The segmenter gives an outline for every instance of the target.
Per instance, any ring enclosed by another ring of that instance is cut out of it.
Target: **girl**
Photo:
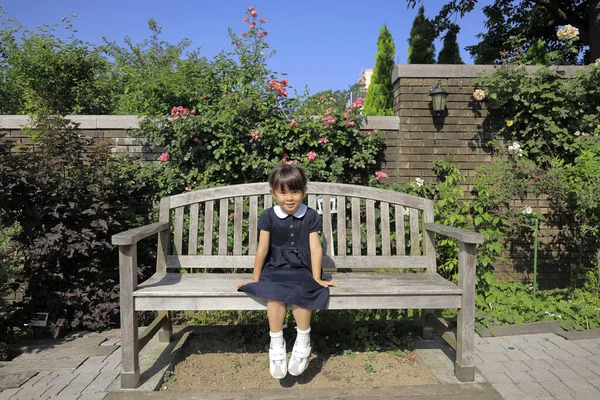
[[[271,341],[269,350],[270,372],[274,379],[282,379],[288,372],[295,376],[300,375],[307,368],[307,360],[311,353],[310,340],[310,322],[312,310],[325,308],[329,297],[329,287],[339,285],[324,280],[321,267],[323,254],[319,236],[322,226],[321,218],[317,212],[302,203],[306,191],[307,179],[303,169],[296,165],[284,165],[274,169],[269,176],[270,191],[278,205],[264,210],[259,219],[258,224],[260,232],[252,282],[238,285],[238,290],[259,297],[266,298]],[[286,346],[282,330],[287,304],[292,304],[292,310],[297,326],[297,336],[288,366],[286,360]]]

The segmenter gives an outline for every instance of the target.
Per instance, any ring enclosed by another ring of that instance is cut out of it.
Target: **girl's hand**
[[[236,285],[236,289],[237,287],[238,289],[243,286],[247,284],[258,282],[258,280],[252,280],[252,281],[241,283]]]
[[[339,287],[339,286],[336,282],[332,281],[326,281],[319,279],[315,279],[315,281],[324,287]]]

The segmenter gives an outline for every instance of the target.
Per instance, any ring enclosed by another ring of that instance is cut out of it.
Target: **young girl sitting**
[[[266,298],[271,340],[269,354],[271,375],[276,379],[284,378],[288,371],[295,377],[305,371],[311,351],[310,342],[310,322],[312,310],[325,308],[329,297],[329,286],[339,286],[334,282],[324,281],[322,273],[322,249],[318,233],[323,229],[320,215],[314,210],[302,203],[307,187],[307,180],[304,170],[296,165],[283,165],[273,170],[269,176],[270,191],[278,204],[273,207],[265,209],[259,218],[258,227],[260,231],[259,242],[255,260],[252,282],[238,285],[238,290],[259,297]],[[282,331],[286,310],[286,304],[292,304],[292,310],[297,326],[297,336],[288,366],[286,360],[286,346]]]

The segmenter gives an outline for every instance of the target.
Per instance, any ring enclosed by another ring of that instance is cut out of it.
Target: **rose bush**
[[[204,74],[203,84],[198,89],[198,100],[195,104],[174,105],[170,116],[156,116],[143,121],[137,134],[150,138],[153,144],[165,148],[159,163],[148,164],[147,168],[159,181],[158,197],[183,191],[187,187],[191,189],[215,185],[265,181],[268,173],[273,167],[282,163],[298,163],[304,166],[311,180],[335,182],[367,181],[383,147],[383,139],[378,133],[362,132],[359,128],[363,118],[360,112],[364,100],[360,98],[342,112],[327,107],[321,117],[308,116],[297,112],[303,96],[291,97],[295,91],[288,81],[266,67],[266,62],[272,53],[266,40],[268,33],[265,29],[266,20],[259,17],[258,11],[251,7],[246,10],[246,29],[239,35],[228,29],[233,51],[220,53],[199,73]]]

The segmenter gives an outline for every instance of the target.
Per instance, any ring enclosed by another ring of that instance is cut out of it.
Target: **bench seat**
[[[328,309],[362,309],[429,308],[459,308],[462,291],[457,285],[446,280],[438,274],[410,273],[395,274],[391,273],[333,273],[333,279],[341,286],[329,288],[331,294]],[[251,281],[252,274],[210,273],[157,273],[140,285],[133,293],[136,310],[260,310],[265,309],[265,301],[237,291],[235,284]]]

